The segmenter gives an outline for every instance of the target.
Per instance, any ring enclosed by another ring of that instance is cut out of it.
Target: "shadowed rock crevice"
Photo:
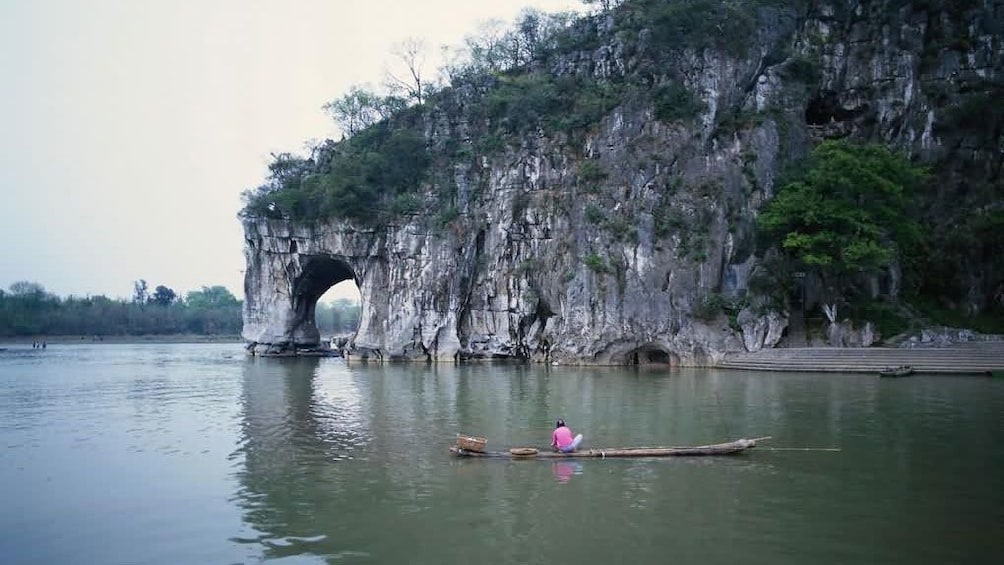
[[[808,125],[817,126],[822,126],[837,122],[843,122],[854,119],[864,111],[863,109],[848,110],[842,106],[840,100],[835,92],[830,91],[821,93],[811,99],[807,105],[805,112],[805,120]]]
[[[679,358],[658,346],[652,345],[646,345],[626,354],[626,364],[631,365],[679,365]]]

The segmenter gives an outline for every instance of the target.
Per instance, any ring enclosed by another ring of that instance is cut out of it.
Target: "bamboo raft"
[[[699,446],[657,447],[593,448],[568,453],[530,448],[514,448],[508,451],[479,451],[466,449],[458,445],[451,446],[450,452],[457,457],[478,457],[523,459],[542,458],[546,459],[559,458],[626,458],[688,456],[719,456],[736,454],[756,446],[758,441],[770,439],[768,436],[754,439],[740,439],[730,442]]]

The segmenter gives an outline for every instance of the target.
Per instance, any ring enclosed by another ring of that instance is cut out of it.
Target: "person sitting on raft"
[[[552,434],[552,439],[551,446],[557,451],[568,453],[574,452],[583,440],[582,434],[575,435],[574,438],[570,429],[565,423],[563,419],[558,419],[554,430]]]

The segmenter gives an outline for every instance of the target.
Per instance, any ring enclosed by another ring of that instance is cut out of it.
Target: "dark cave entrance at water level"
[[[337,346],[343,346],[358,330],[361,308],[361,298],[355,273],[347,263],[341,260],[326,256],[314,256],[305,259],[302,273],[294,282],[294,308],[300,335],[315,337],[319,343],[333,343]]]
[[[650,366],[652,365],[679,366],[679,358],[676,354],[671,353],[656,345],[644,345],[633,350],[627,353],[625,357],[625,364],[631,366]]]

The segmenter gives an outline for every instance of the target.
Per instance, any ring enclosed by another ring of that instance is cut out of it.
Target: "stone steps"
[[[935,348],[784,348],[770,349],[755,353],[746,353],[730,355],[715,365],[720,368],[780,371],[865,372],[873,373],[886,368],[908,365],[919,373],[970,374],[983,374],[994,371],[1004,371],[1004,341],[990,342],[975,342]]]

